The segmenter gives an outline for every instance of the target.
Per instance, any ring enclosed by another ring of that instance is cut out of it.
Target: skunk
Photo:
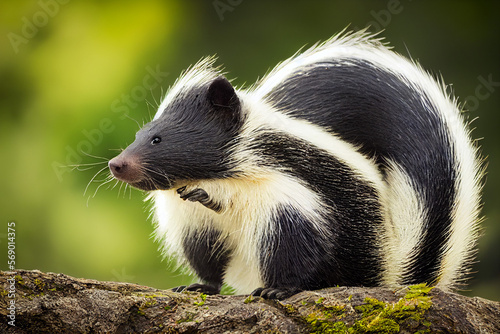
[[[341,285],[394,287],[423,283],[450,290],[460,287],[469,275],[479,232],[482,178],[483,172],[477,144],[473,141],[456,100],[447,93],[445,85],[428,74],[416,63],[390,50],[380,39],[361,31],[356,33],[342,33],[281,63],[254,85],[245,89],[236,89],[214,63],[213,57],[203,59],[180,77],[166,95],[152,121],[139,130],[133,143],[108,163],[114,178],[147,192],[154,203],[155,234],[165,254],[174,255],[194,271],[202,283],[175,289],[219,293],[224,282],[240,293],[280,300],[301,291]]]

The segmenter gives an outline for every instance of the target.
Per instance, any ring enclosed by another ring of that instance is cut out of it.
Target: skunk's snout
[[[127,155],[122,153],[109,161],[108,165],[111,172],[116,179],[129,183],[136,183],[142,180],[142,174],[141,170],[140,165],[137,158],[132,156]]]

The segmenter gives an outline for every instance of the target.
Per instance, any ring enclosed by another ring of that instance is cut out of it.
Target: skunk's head
[[[234,89],[228,80],[222,76],[217,76],[201,84],[178,88],[173,96],[169,96],[167,105],[162,104],[154,120],[147,124],[137,132],[135,141],[116,157],[109,161],[109,167],[115,178],[143,190],[166,190],[177,186],[184,181],[228,177],[231,173],[232,166],[230,157],[231,147],[236,143],[242,120],[240,102]]]

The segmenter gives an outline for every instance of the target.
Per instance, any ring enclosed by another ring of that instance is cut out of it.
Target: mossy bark
[[[63,274],[45,273],[38,271],[17,270],[15,274],[0,272],[0,333],[86,333],[90,332],[123,333],[139,332],[156,333],[262,333],[477,333],[500,333],[500,303],[478,298],[471,298],[419,285],[395,291],[382,288],[339,287],[315,291],[306,291],[282,301],[267,301],[246,296],[208,296],[196,293],[176,293],[128,283],[106,282],[74,278]],[[10,307],[14,301],[15,311]]]

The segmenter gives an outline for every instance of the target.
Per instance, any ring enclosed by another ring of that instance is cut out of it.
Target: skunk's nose
[[[141,181],[142,175],[140,165],[136,158],[132,156],[120,154],[116,157],[110,160],[108,164],[110,170],[114,177],[119,180],[129,183],[135,183]]]
[[[108,164],[109,168],[114,176],[116,177],[120,175],[124,174],[127,172],[128,166],[127,162],[122,159],[118,156],[110,160]]]

